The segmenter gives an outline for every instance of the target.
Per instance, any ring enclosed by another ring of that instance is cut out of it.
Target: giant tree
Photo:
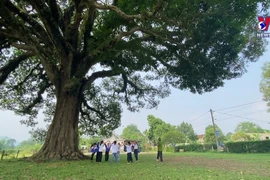
[[[245,71],[245,65],[249,62],[256,61],[263,52],[265,45],[262,38],[256,38],[255,29],[258,2],[264,2],[263,7],[267,10],[269,3],[265,0],[251,0],[229,1],[203,0],[112,0],[105,1],[99,0],[0,0],[0,67],[0,104],[2,108],[12,110],[20,115],[29,116],[21,122],[34,126],[37,114],[42,108],[45,112],[49,125],[44,145],[34,157],[50,159],[82,158],[83,154],[78,150],[78,127],[83,133],[92,134],[107,134],[120,125],[121,111],[121,104],[126,103],[129,110],[136,111],[143,107],[152,108],[158,106],[158,98],[163,98],[169,95],[169,88],[187,89],[194,93],[209,92],[223,85],[223,81],[241,76]]]

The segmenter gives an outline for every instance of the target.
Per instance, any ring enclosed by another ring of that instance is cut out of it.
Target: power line
[[[215,112],[217,113],[226,115],[230,116],[244,119],[249,120],[257,121],[266,122],[270,122],[268,121],[258,120],[250,118],[240,116],[234,115],[232,115],[227,113]]]
[[[209,111],[206,112],[199,116],[195,118],[188,122],[190,122],[190,123],[196,120],[209,113]]]
[[[245,113],[241,115],[246,115],[253,114],[261,112],[266,112],[267,109],[263,109],[264,110],[254,111],[256,112]],[[235,118],[236,117],[226,117],[228,118],[218,119],[215,121],[223,121],[223,120]],[[226,113],[227,113],[227,112],[226,111]]]
[[[210,120],[209,122],[197,125],[198,126],[193,126],[193,128],[201,126],[206,124],[210,124],[211,122]]]
[[[250,105],[258,103],[264,101],[262,100],[258,101],[257,101],[249,103],[239,105],[226,108],[215,110],[215,112],[222,111],[228,109],[237,108],[238,107]]]

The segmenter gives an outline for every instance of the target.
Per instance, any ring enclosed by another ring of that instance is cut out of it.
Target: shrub
[[[175,152],[175,146],[168,146],[164,148],[165,152]]]
[[[191,144],[187,145],[182,145],[175,147],[175,152],[179,152],[181,148],[182,149],[186,152],[190,151],[195,152],[201,152],[210,151],[212,150],[212,146],[216,151],[217,147],[216,144]]]
[[[264,140],[262,141],[252,141],[234,142],[229,142],[225,144],[225,149],[227,152],[238,153],[266,153],[270,152],[270,140]]]

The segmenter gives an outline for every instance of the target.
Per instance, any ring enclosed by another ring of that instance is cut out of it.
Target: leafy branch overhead
[[[202,93],[211,91],[223,85],[223,81],[241,76],[245,71],[246,64],[257,60],[262,55],[265,45],[264,40],[256,37],[256,20],[258,4],[266,11],[269,6],[269,1],[261,0],[230,1],[200,0],[189,1],[173,0],[107,0],[0,0],[0,103],[2,108],[12,110],[21,115],[29,115],[28,120],[21,121],[31,126],[36,124],[35,119],[40,109],[45,109],[46,119],[52,122],[50,133],[59,136],[61,142],[62,135],[58,128],[57,124],[66,124],[73,128],[71,138],[77,134],[77,124],[85,133],[92,134],[97,132],[107,134],[119,126],[122,111],[121,104],[125,103],[130,111],[137,111],[142,108],[152,108],[157,107],[160,98],[166,98],[170,93],[170,88],[187,89],[194,93]]]

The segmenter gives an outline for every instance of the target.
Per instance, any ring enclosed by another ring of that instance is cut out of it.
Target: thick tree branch
[[[165,0],[159,0],[157,4],[154,6],[153,11],[148,12],[143,14],[131,15],[129,15],[120,10],[117,6],[113,5],[106,4],[102,4],[95,2],[93,4],[95,8],[105,10],[110,10],[114,12],[124,19],[129,20],[136,20],[134,19],[145,20],[146,18],[150,18],[156,15],[162,8],[165,2]],[[117,3],[112,3],[115,4]]]
[[[142,29],[138,26],[136,26],[132,28],[128,31],[126,32],[122,32],[118,34],[120,35],[116,36],[115,41],[117,42],[121,40],[122,40],[123,37],[129,36],[133,34],[137,31],[140,31]]]
[[[36,51],[35,47],[30,45],[22,44],[15,43],[11,43],[12,46],[18,49],[29,51]]]
[[[83,101],[82,102],[84,103],[82,103],[87,109],[96,113],[103,119],[106,120],[106,118],[104,114],[96,109],[90,106],[89,105],[85,99],[83,97]]]
[[[72,18],[71,18],[73,15],[75,8],[75,6],[71,4],[64,12],[63,18],[64,24],[64,26],[66,29],[71,22]],[[64,28],[63,31],[65,32]]]
[[[51,40],[61,56],[66,56],[68,53],[68,47],[65,42],[65,40],[63,36],[60,31],[60,28],[55,20],[52,18],[50,9],[46,5],[44,1],[30,0],[25,0],[27,1],[38,11],[39,15],[40,18],[44,25]]]
[[[51,85],[49,82],[44,79],[44,78],[43,76],[44,81],[39,90],[37,93],[37,97],[36,95],[35,99],[33,99],[32,104],[31,102],[28,106],[24,107],[21,111],[18,111],[25,114],[31,114],[31,111],[34,106],[42,102],[43,99],[42,94],[45,94],[43,93],[47,90],[46,89],[50,87]]]
[[[134,88],[136,94],[139,92],[140,93],[144,91],[145,90],[141,88],[131,81],[130,81],[125,73],[122,73],[123,85],[123,86],[119,92],[118,90],[118,93],[123,92],[127,93],[126,92],[128,83],[132,88]]]
[[[88,84],[89,84],[93,83],[96,79],[115,76],[122,74],[121,73],[116,71],[110,70],[102,70],[104,71],[100,71],[92,73],[92,74],[89,78],[88,76],[87,83]]]
[[[84,37],[84,41],[83,54],[86,54],[88,49],[88,42],[91,35],[92,27],[93,29],[94,22],[96,15],[96,10],[92,8],[91,7],[88,11],[87,18],[84,29],[85,29],[84,35],[83,39]]]
[[[37,65],[33,67],[29,73],[24,77],[24,79],[15,86],[14,87],[15,89],[20,88],[31,76],[32,78],[33,72],[42,64],[38,63]]]
[[[49,46],[51,45],[50,41],[48,41],[47,34],[43,27],[35,20],[34,21],[33,17],[28,14],[14,5],[8,0],[6,0],[6,6],[9,10],[15,14],[16,14],[21,18],[27,23],[31,25],[32,27],[32,28],[31,32],[36,35],[37,35],[40,40]]]
[[[52,16],[56,22],[60,22],[61,12],[59,7],[56,1],[57,0],[47,0],[48,4],[50,8],[50,10],[52,14]]]
[[[128,15],[122,11],[117,7],[113,5],[106,4],[102,4],[95,2],[93,2],[94,7],[98,9],[106,10],[110,10],[115,12],[116,13],[121,17],[124,19],[129,20],[139,19],[143,19],[142,15],[141,14],[135,15]]]
[[[36,54],[32,52],[28,52],[26,53],[25,53],[19,56],[14,58],[15,59],[9,60],[9,61],[6,65],[0,68],[0,84],[4,83],[4,82],[7,78],[9,74],[17,68],[20,63],[28,58],[29,58],[35,55]]]

